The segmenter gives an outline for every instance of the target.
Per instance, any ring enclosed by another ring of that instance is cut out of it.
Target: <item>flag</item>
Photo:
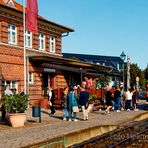
[[[27,0],[27,4],[26,17],[26,25],[27,31],[33,32],[36,33],[38,32],[38,5],[37,0]]]

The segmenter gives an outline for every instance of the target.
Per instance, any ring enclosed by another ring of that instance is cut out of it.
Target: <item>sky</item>
[[[116,56],[120,56],[123,50],[126,55],[131,58],[131,62],[136,64],[142,69],[146,69],[148,62],[148,0],[38,0],[39,14],[49,20],[68,27],[72,28],[76,31],[71,33],[67,37],[63,37],[62,42],[62,48],[63,52],[70,53],[90,54],[95,55]],[[14,0],[17,2],[22,3],[22,0]],[[127,61],[127,57],[125,61]]]

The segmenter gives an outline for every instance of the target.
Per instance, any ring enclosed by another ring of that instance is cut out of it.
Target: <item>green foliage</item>
[[[78,60],[80,59],[74,56],[68,58],[74,60]]]
[[[139,77],[139,82],[140,86],[143,86],[144,80],[144,74],[141,69],[136,65],[138,64],[131,64],[130,68],[131,82],[131,83],[136,84],[136,77]]]
[[[7,95],[3,97],[3,103],[6,111],[10,113],[24,113],[26,111],[28,103],[28,96],[26,95],[20,96],[22,95],[16,94],[12,95],[14,96],[9,96]]]
[[[148,64],[147,67],[144,71],[144,75],[147,82],[148,80]]]
[[[90,101],[94,102],[97,98],[97,95],[93,94],[91,95],[89,95],[89,101]]]

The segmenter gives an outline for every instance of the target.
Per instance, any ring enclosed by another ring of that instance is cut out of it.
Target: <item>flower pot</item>
[[[14,127],[20,127],[24,126],[24,124],[26,120],[27,113],[12,113],[14,114],[8,113],[8,115],[10,122],[13,128]]]
[[[88,108],[87,109],[88,113],[92,112],[94,107],[94,102],[93,104],[89,104]]]

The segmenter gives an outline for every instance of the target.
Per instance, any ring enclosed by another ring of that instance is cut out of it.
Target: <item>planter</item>
[[[90,103],[87,109],[88,113],[93,111],[94,105],[94,103],[91,104]]]
[[[14,114],[8,113],[8,115],[10,122],[13,128],[14,127],[20,127],[24,126],[24,124],[26,120],[27,113],[12,113]]]

